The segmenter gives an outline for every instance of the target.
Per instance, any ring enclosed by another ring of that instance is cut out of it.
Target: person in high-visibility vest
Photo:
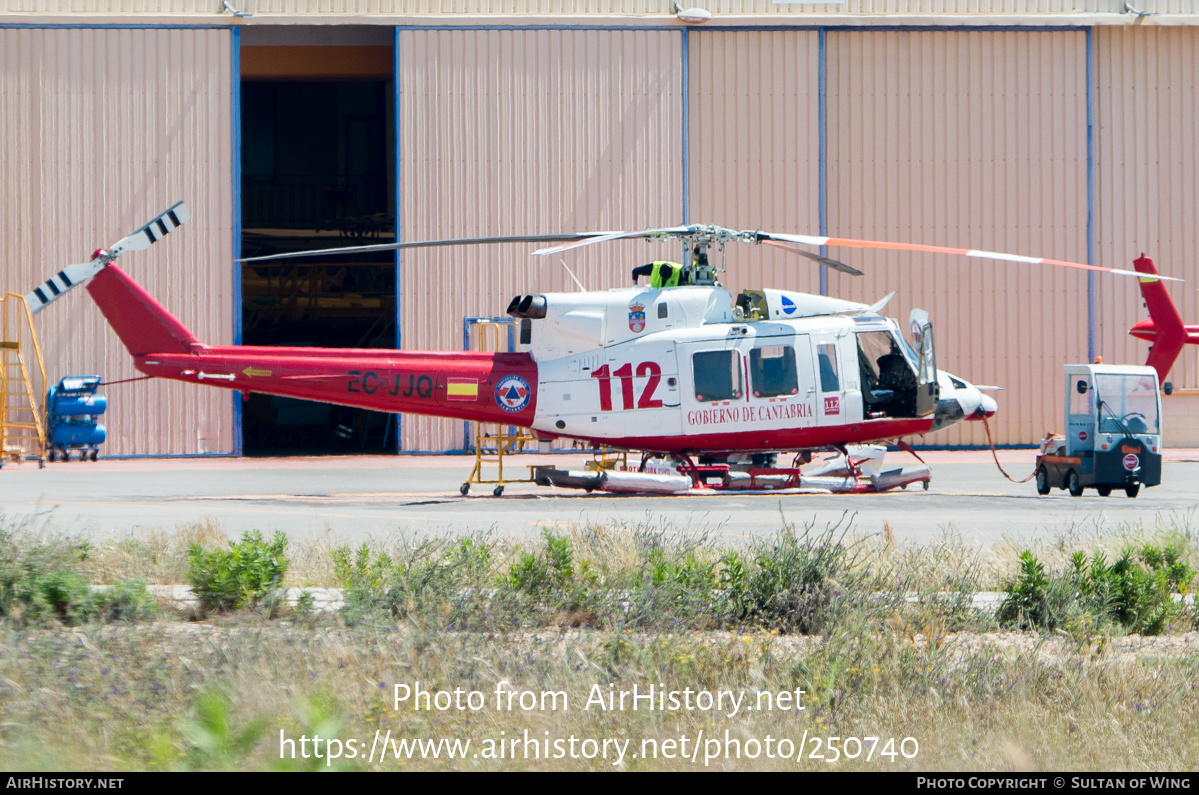
[[[674,287],[679,285],[684,269],[681,264],[668,261],[655,261],[632,270],[632,277],[635,285],[639,276],[650,276],[650,288]]]

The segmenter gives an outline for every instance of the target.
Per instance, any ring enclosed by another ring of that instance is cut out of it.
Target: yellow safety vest
[[[667,261],[656,261],[652,263],[653,267],[650,284],[651,288],[673,287],[679,285],[683,269],[682,265],[678,263]],[[663,266],[670,266],[673,270],[671,275],[664,283],[662,277],[662,270]]]

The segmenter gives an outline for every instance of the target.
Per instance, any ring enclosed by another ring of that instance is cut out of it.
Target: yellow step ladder
[[[503,494],[505,483],[533,483],[532,467],[528,467],[528,477],[504,477],[504,456],[525,452],[526,445],[532,447],[537,444],[537,438],[515,427],[492,423],[473,423],[475,432],[467,436],[474,439],[475,461],[472,471],[460,488],[460,493],[465,496],[473,483],[495,485],[492,494],[497,497]],[[509,350],[508,338],[514,329],[511,321],[492,319],[470,319],[466,327],[467,348],[478,351],[499,352]],[[485,465],[495,464],[498,471],[496,478],[485,477]],[[475,332],[472,346],[470,331],[472,324]]]
[[[34,329],[32,315],[22,295],[8,292],[0,302],[0,468],[4,463],[37,460],[43,467],[46,444],[43,397],[47,388],[43,360]]]

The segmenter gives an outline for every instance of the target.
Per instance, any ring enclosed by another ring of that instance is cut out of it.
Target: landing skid
[[[772,491],[792,491],[838,493],[874,493],[906,488],[909,484],[920,483],[928,490],[932,472],[925,463],[883,469],[883,458],[887,448],[880,446],[852,446],[836,450],[830,458],[800,466],[798,454],[792,467],[747,466],[725,463],[696,464],[688,457],[673,460],[643,461],[640,470],[579,471],[559,469],[555,467],[535,467],[532,478],[538,485],[620,493],[682,494],[709,491],[749,492]],[[915,455],[909,446],[900,445],[904,449]]]

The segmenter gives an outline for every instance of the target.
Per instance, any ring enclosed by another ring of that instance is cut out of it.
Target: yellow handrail
[[[46,376],[43,358],[34,328],[32,314],[23,295],[9,292],[0,300],[0,332],[3,336],[0,345],[3,361],[0,365],[0,443],[6,447],[0,454],[16,457],[23,453],[27,457],[41,459],[45,449],[45,406]],[[38,447],[36,451],[21,451],[8,449],[9,430],[14,429],[35,430]],[[9,361],[9,350],[14,351],[28,408],[9,405],[10,396],[18,396],[10,387],[10,368],[14,363]],[[33,352],[39,381],[36,385],[31,381],[24,353],[26,335]],[[10,419],[9,414],[14,411],[28,411],[32,416],[32,422],[18,422]]]

